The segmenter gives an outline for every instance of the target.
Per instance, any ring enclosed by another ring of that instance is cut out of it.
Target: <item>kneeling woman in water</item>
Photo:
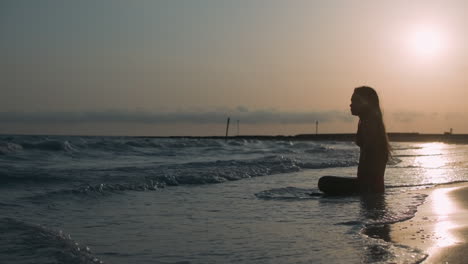
[[[360,148],[360,155],[357,176],[357,178],[353,178],[329,176],[320,177],[318,185],[319,189],[326,194],[339,195],[343,195],[357,193],[383,193],[385,189],[384,184],[384,175],[387,162],[390,156],[390,148],[381,112],[378,95],[374,89],[366,86],[355,88],[350,105],[352,115],[358,116],[359,120],[358,129],[356,137],[356,143]]]

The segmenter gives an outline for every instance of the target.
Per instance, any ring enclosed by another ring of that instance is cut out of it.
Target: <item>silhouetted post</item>
[[[239,136],[239,120],[237,120],[237,136]]]
[[[316,135],[318,135],[318,126],[319,122],[317,120],[316,122]]]
[[[227,139],[228,135],[230,120],[230,117],[227,118],[227,119],[226,134],[225,139]]]

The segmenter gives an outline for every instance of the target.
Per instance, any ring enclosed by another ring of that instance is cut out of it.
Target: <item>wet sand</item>
[[[457,183],[459,184],[442,185],[432,188],[420,191],[428,195],[424,204],[419,207],[415,217],[409,220],[391,225],[390,239],[399,244],[405,245],[419,249],[429,256],[421,263],[467,263],[468,251],[468,183]]]

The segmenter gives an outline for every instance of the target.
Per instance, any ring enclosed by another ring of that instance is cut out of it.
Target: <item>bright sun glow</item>
[[[409,35],[409,46],[413,53],[422,57],[431,57],[439,55],[445,47],[445,43],[443,34],[438,30],[434,28],[420,28],[412,30]]]

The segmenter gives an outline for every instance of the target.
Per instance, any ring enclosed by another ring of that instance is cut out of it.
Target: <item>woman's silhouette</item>
[[[390,148],[381,112],[378,95],[374,89],[366,86],[362,86],[355,89],[351,99],[351,114],[359,117],[359,123],[356,138],[356,143],[360,148],[360,155],[357,176],[357,178],[352,178],[329,176],[320,177],[318,185],[319,189],[326,194],[341,195],[356,193],[384,193],[384,175],[387,162],[390,156]]]

